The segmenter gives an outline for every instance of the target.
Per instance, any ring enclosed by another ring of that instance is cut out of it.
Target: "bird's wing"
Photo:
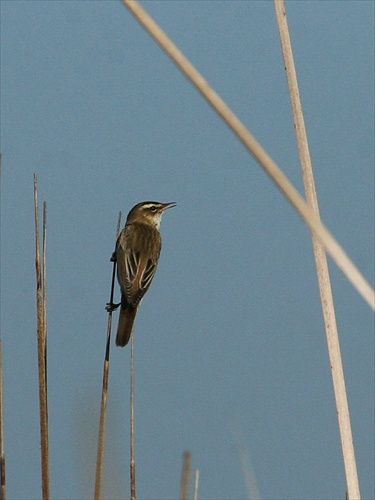
[[[143,255],[139,248],[135,245],[132,232],[125,228],[120,235],[116,247],[116,253],[118,280],[122,291],[125,295],[127,302],[134,307],[138,304],[148,289],[155,274],[158,259]]]

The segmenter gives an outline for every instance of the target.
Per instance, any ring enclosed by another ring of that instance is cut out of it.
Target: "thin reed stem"
[[[375,292],[339,244],[277,165],[237,117],[188,60],[140,5],[136,0],[122,0],[123,4],[129,9],[134,16],[175,63],[184,74],[196,87],[213,108],[223,119],[262,167],[296,210],[339,267],[374,311],[375,309]]]
[[[42,253],[43,259],[42,266],[43,300],[42,298],[43,308],[43,322],[45,334],[44,339],[44,349],[45,371],[46,397],[46,402],[48,405],[48,383],[47,360],[47,296],[47,206],[46,202],[43,202],[43,231],[42,242],[43,246]]]
[[[232,433],[234,438],[240,461],[244,479],[245,481],[248,498],[252,500],[259,500],[261,497],[258,488],[255,474],[250,455],[249,449],[245,445],[245,440],[243,431],[238,421],[234,420],[232,424]]]
[[[131,352],[130,375],[130,494],[131,500],[136,500],[136,474],[135,451],[135,429],[134,406],[134,331],[131,340]]]
[[[46,262],[41,263],[38,203],[38,196],[37,175],[34,173],[34,196],[35,218],[36,256],[35,262],[36,266],[37,292],[37,328],[38,350],[39,391],[40,409],[41,456],[42,488],[42,494],[43,500],[48,500],[50,496],[49,489],[49,453],[48,430],[47,380],[46,369],[47,362],[46,341],[47,336],[46,325],[46,307],[43,277],[46,276],[46,269],[42,269],[42,265]],[[43,248],[46,248],[45,238],[46,236],[46,222],[44,218],[43,225]]]
[[[199,469],[196,469],[195,473],[194,486],[194,491],[193,498],[194,500],[198,500],[198,494],[199,480],[199,476],[200,474]]]
[[[104,451],[105,437],[106,411],[107,407],[108,393],[109,365],[110,347],[112,320],[112,314],[113,310],[109,309],[107,328],[105,355],[103,369],[102,393],[100,415],[99,432],[96,467],[94,499],[99,500],[101,497],[103,474]],[[110,304],[113,304],[116,269],[116,260],[113,258],[113,265],[110,298]],[[121,221],[121,212],[119,212],[116,234],[116,241],[119,233]]]
[[[318,279],[330,361],[342,449],[349,499],[360,499],[360,492],[355,455],[348,403],[345,384],[335,312],[327,259],[323,248],[317,239],[313,235],[313,245]],[[319,216],[319,209],[311,160],[301,102],[286,14],[284,0],[274,0],[275,7],[288,83],[300,158],[307,201],[318,218]]]
[[[4,437],[4,421],[3,398],[3,374],[2,351],[2,341],[0,338],[0,497],[2,500],[6,500],[6,487],[5,464],[5,460]]]
[[[189,451],[185,451],[183,455],[183,460],[181,480],[180,499],[181,500],[188,500],[189,491],[189,487],[191,467],[191,455]]]
[[[2,351],[2,340],[0,337],[0,492],[0,496],[2,500],[6,500],[6,481],[5,468],[6,464],[5,459],[4,428],[4,418],[3,395],[3,374]],[[2,156],[0,153],[0,190],[1,192]]]

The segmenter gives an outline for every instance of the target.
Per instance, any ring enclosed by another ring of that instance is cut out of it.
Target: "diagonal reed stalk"
[[[332,292],[327,259],[324,249],[317,239],[313,235],[312,239],[319,286],[329,354],[337,412],[347,486],[349,499],[360,499],[360,494],[356,463],[345,382]],[[279,30],[283,55],[290,95],[293,116],[307,200],[315,214],[319,218],[319,208],[307,136],[301,102],[286,14],[284,0],[274,0],[276,14]]]
[[[185,75],[196,87],[208,102],[232,130],[262,167],[291,204],[352,284],[374,311],[375,309],[375,292],[333,236],[316,215],[312,209],[295,188],[277,165],[232,111],[170,39],[140,5],[136,0],[122,0],[123,3],[139,22],[161,47]]]
[[[37,287],[37,328],[38,350],[39,391],[40,409],[41,456],[42,488],[42,494],[43,500],[47,500],[50,498],[49,485],[49,452],[48,429],[48,414],[47,391],[47,374],[46,370],[47,364],[47,324],[46,319],[47,315],[46,300],[46,219],[46,202],[43,206],[43,255],[41,260],[40,249],[39,216],[37,175],[34,173],[34,197],[35,219],[36,254],[35,258]]]
[[[112,319],[112,310],[109,309],[107,329],[105,356],[103,368],[103,373],[102,392],[98,441],[97,456],[95,482],[95,489],[94,496],[95,500],[99,500],[101,497],[103,470],[104,453],[105,433],[106,414],[108,394],[109,362]],[[116,268],[116,260],[112,258],[113,262],[113,266],[110,297],[110,304],[113,304],[115,280]],[[121,212],[119,212],[116,234],[116,241],[119,233],[121,221]]]

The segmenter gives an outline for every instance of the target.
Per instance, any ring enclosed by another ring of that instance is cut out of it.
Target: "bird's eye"
[[[157,209],[156,206],[151,206],[150,208],[151,212],[156,212]]]

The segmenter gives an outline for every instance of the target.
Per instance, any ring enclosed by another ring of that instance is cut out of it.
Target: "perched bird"
[[[163,213],[166,209],[174,207],[176,203],[163,203],[149,201],[136,204],[128,214],[126,224],[119,236],[116,243],[115,257],[117,264],[117,276],[121,291],[121,304],[116,340],[116,345],[122,347],[126,346],[130,339],[137,310],[142,298],[148,289],[155,274],[161,250],[160,224]]]

